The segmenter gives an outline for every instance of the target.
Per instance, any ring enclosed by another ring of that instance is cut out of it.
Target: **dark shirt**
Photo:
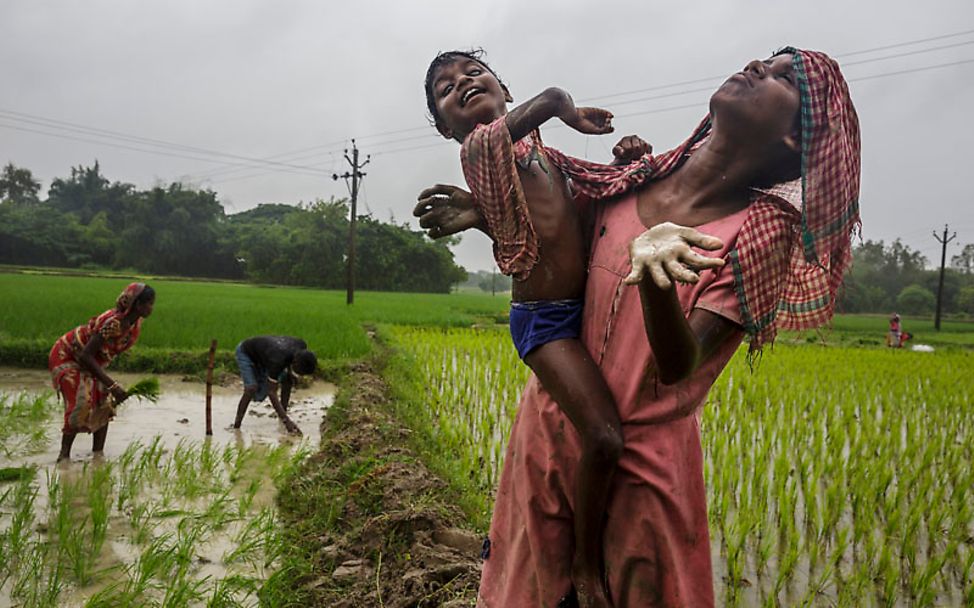
[[[294,355],[297,351],[307,349],[306,342],[298,338],[287,336],[257,336],[244,340],[241,344],[242,351],[256,364],[265,371],[270,379],[277,381],[283,371],[291,365]]]

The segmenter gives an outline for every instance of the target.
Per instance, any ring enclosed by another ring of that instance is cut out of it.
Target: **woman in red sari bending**
[[[130,283],[119,296],[114,308],[92,318],[86,323],[68,332],[58,339],[50,351],[49,362],[53,385],[65,404],[62,440],[58,461],[69,459],[71,447],[78,432],[93,433],[93,453],[103,452],[109,422],[114,415],[114,406],[126,399],[127,393],[118,382],[109,377],[105,370],[114,357],[132,347],[139,337],[142,321],[152,313],[155,300],[155,290],[143,283]]]

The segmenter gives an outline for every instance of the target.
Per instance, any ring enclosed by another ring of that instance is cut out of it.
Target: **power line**
[[[121,141],[168,149],[186,151],[200,154],[225,157],[260,164],[266,164],[295,169],[314,171],[319,171],[316,168],[248,157],[169,142],[162,140],[141,137],[113,131],[86,126],[50,118],[8,110],[0,109],[0,118],[33,125],[55,130],[78,133],[104,139]],[[197,157],[188,157],[194,160],[202,160]],[[39,133],[54,134],[48,132],[34,131]]]
[[[154,150],[114,143],[55,133],[24,127],[0,123],[0,128],[27,132],[44,135],[57,138],[96,144],[108,147],[122,149],[158,155],[205,162],[221,162],[213,159],[192,156],[159,150]],[[287,168],[278,169],[285,172],[307,175],[315,175],[321,177],[324,173],[320,171],[314,174]]]
[[[233,159],[241,161],[222,168],[208,171],[196,179],[201,179],[252,170],[263,166],[276,171],[319,176],[326,173],[319,168],[274,160],[303,155],[289,160],[303,160],[336,153],[338,149],[322,150],[341,143],[341,140],[262,158],[249,157],[112,131],[14,111],[0,109],[0,117],[27,124],[122,142]],[[135,147],[0,123],[0,127],[141,152],[212,163],[227,162],[214,159]],[[414,127],[371,134],[359,139],[384,137],[421,131],[427,131],[423,134],[374,142],[372,146],[382,146],[435,137],[426,127]],[[918,39],[844,53],[836,57],[853,56],[971,34],[974,30],[965,31]],[[684,86],[715,80],[725,75],[683,81],[589,98],[585,100],[607,99],[644,92]],[[974,59],[968,59],[847,79],[851,82],[861,81],[971,63]],[[880,61],[973,44],[973,40],[923,49],[917,49],[903,53],[845,63],[844,66]],[[643,98],[616,102],[616,106],[708,91],[713,87],[706,87],[666,93]],[[645,110],[616,116],[622,118],[667,112],[700,106],[699,102]],[[432,148],[441,145],[432,143],[377,151],[375,156]],[[266,173],[240,176],[218,182],[255,177]],[[555,128],[562,125],[553,125],[548,128]]]

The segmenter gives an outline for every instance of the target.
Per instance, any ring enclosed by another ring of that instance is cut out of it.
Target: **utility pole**
[[[956,231],[948,239],[948,225],[945,224],[943,235],[941,238],[935,231],[933,234],[935,239],[942,244],[942,255],[938,289],[935,322],[935,328],[938,332],[940,329],[942,304],[942,299],[945,273],[946,251],[947,244],[956,237]]]
[[[352,157],[349,159],[348,150],[344,150],[345,159],[350,165],[353,171],[340,174],[333,174],[333,180],[344,178],[351,194],[351,205],[347,254],[347,271],[346,284],[347,296],[346,301],[349,306],[354,303],[355,234],[357,210],[357,198],[360,181],[366,174],[360,170],[370,162],[370,155],[366,155],[365,163],[359,164],[359,152],[353,138],[352,141]]]
[[[495,289],[496,281],[496,268],[492,270],[491,291],[492,296],[496,296],[496,287]]]

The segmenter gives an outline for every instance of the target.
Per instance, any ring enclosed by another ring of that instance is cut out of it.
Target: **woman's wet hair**
[[[140,304],[152,301],[154,301],[156,294],[155,290],[147,284],[146,284],[142,291],[136,299],[134,304]]]
[[[456,50],[439,53],[431,62],[425,75],[425,91],[428,110],[431,122],[435,127],[440,121],[440,117],[437,112],[433,87],[436,71],[442,67],[450,65],[457,61],[468,60],[476,61],[497,78],[498,82],[504,83],[494,70],[487,64],[483,58],[485,54],[483,50],[478,48],[467,51]]]
[[[295,373],[302,375],[307,375],[313,373],[317,366],[317,360],[316,356],[313,352],[306,350],[301,350],[295,353],[292,363],[292,368]]]

